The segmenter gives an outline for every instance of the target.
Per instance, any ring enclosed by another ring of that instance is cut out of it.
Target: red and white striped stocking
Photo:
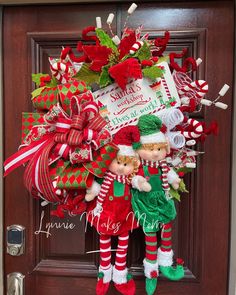
[[[111,236],[107,235],[101,235],[100,238],[100,268],[104,270],[109,269],[111,266]]]
[[[128,232],[119,235],[118,239],[118,243],[116,255],[115,264],[115,268],[120,271],[125,270],[126,268],[127,251],[128,249],[129,236]]]

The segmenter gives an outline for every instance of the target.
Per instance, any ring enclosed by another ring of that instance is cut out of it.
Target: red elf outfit
[[[139,227],[133,213],[131,203],[131,177],[134,173],[136,165],[136,171],[138,170],[139,162],[131,143],[139,142],[140,138],[139,132],[137,126],[129,126],[121,129],[115,134],[113,142],[118,145],[119,151],[117,157],[110,165],[101,185],[94,183],[91,189],[87,193],[95,193],[98,197],[88,205],[89,210],[88,219],[91,225],[95,227],[100,235],[100,262],[98,280],[96,291],[96,295],[104,295],[108,290],[110,281],[112,280],[116,288],[121,294],[130,295],[135,294],[135,285],[131,275],[128,274],[128,270],[126,266],[126,260],[128,247],[129,231]],[[112,268],[111,261],[111,236],[118,236],[118,243],[116,253],[115,264]]]

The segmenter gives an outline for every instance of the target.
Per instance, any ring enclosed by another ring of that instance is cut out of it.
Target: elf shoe
[[[171,280],[176,281],[182,279],[184,276],[184,270],[183,265],[184,263],[182,259],[177,259],[177,263],[176,267],[173,267],[173,251],[162,251],[159,247],[158,252],[158,261],[160,270],[163,275],[167,278]]]
[[[99,266],[98,281],[96,287],[96,295],[105,295],[107,292],[109,288],[110,283],[112,276],[112,266],[110,266],[110,268],[106,270],[102,269]]]
[[[145,286],[146,284],[146,293],[149,295],[153,295],[155,291],[157,286],[158,268],[158,262],[154,263],[155,264],[148,262],[145,258],[143,262],[144,266],[144,273],[146,277]]]
[[[114,283],[114,285],[117,291],[124,295],[134,295],[136,290],[135,284],[133,279],[132,276],[133,275],[128,274],[128,270],[126,267],[126,269],[121,271],[116,269],[114,265],[113,270],[113,275],[112,279]]]

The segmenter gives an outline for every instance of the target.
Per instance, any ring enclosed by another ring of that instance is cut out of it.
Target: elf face
[[[133,161],[122,160],[124,159],[121,159],[117,158],[113,160],[109,167],[109,170],[117,175],[122,175],[127,176],[133,173],[134,171],[134,166],[132,162]]]
[[[159,161],[165,159],[167,155],[167,146],[164,142],[163,144],[159,144],[143,145],[137,152],[139,155],[141,159],[151,161]]]

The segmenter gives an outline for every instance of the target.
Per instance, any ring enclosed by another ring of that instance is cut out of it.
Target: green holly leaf
[[[46,81],[46,87],[53,88],[51,87],[56,87],[58,84],[58,80],[54,77],[52,77],[50,82],[47,83]]]
[[[174,190],[171,186],[170,189],[170,194],[172,197],[173,198],[180,202],[180,199],[181,197],[178,191],[179,190]]]
[[[159,57],[157,63],[158,64],[162,62],[166,62],[169,63],[169,56],[161,56],[163,57]]]
[[[156,66],[152,66],[150,67],[144,68],[142,71],[144,77],[150,78],[152,80],[156,80],[158,78],[162,77],[165,71],[162,69]]]
[[[113,83],[113,81],[111,77],[110,76],[108,71],[110,66],[103,66],[102,69],[101,76],[100,74],[99,84],[101,88],[108,86],[108,85]]]
[[[102,29],[98,28],[96,30],[96,34],[99,40],[101,45],[104,46],[105,46],[112,49],[114,53],[118,55],[118,51],[117,47],[113,41],[108,34],[103,31]]]
[[[32,74],[32,81],[35,82],[37,87],[39,87],[41,83],[41,78],[43,77],[47,77],[50,75],[46,74],[39,73],[35,74]],[[51,78],[50,82],[45,82],[46,86],[49,87],[56,87],[58,84],[58,82],[55,77],[49,77]]]
[[[35,82],[37,87],[39,87],[41,82],[40,80],[42,77],[46,77],[50,75],[47,74],[39,73],[35,74],[32,74],[32,81]]]
[[[192,172],[193,169],[185,167],[181,168],[180,168],[176,171],[177,175],[179,172],[183,172],[184,174]]]
[[[41,87],[36,89],[31,93],[32,97],[32,99],[33,99],[41,94],[41,92],[47,87],[43,86],[45,87]]]
[[[99,82],[99,76],[100,74],[89,69],[90,64],[86,63],[84,63],[79,71],[74,77],[74,78],[78,80],[83,81],[88,85],[90,85],[96,83],[98,84]]]
[[[177,189],[181,192],[184,192],[189,193],[189,192],[186,188],[186,186],[182,178],[181,181],[179,185],[179,189]]]
[[[143,46],[132,56],[138,58],[141,63],[143,60],[147,60],[151,58],[151,53],[150,48],[146,42],[144,42]]]

